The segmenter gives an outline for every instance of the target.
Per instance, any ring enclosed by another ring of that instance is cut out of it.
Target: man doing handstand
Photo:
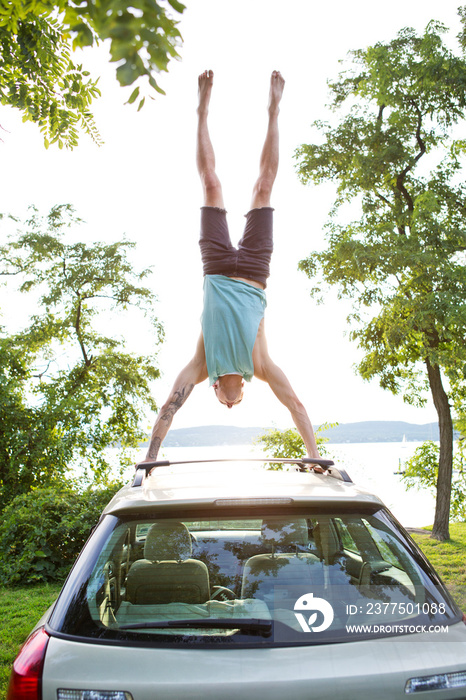
[[[201,210],[201,226],[200,245],[204,271],[204,307],[202,317],[202,330],[194,356],[178,376],[167,400],[161,409],[155,423],[145,461],[155,460],[161,444],[169,429],[174,415],[187,399],[195,385],[209,378],[219,402],[230,408],[242,401],[244,380],[250,381],[253,376],[268,383],[275,395],[289,410],[311,458],[319,457],[313,429],[306,410],[296,395],[283,371],[272,361],[268,353],[263,318],[266,305],[265,289],[273,247],[272,228],[273,210],[270,205],[271,193],[278,169],[279,149],[278,114],[285,81],[277,70],[272,73],[268,109],[268,128],[260,160],[259,176],[254,186],[250,211],[246,216],[245,231],[236,249],[232,246],[229,235],[221,185],[215,170],[215,157],[208,130],[207,117],[213,82],[213,71],[205,71],[199,78],[199,93],[197,147],[197,165],[204,191],[204,205]]]

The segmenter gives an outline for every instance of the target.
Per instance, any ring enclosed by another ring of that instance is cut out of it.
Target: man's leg
[[[251,209],[270,206],[270,199],[273,185],[278,171],[279,155],[279,139],[278,122],[279,106],[282,96],[285,82],[279,71],[273,71],[271,78],[268,110],[269,118],[267,132],[260,159],[260,165],[259,176],[254,186],[251,205]]]
[[[215,170],[215,156],[208,129],[207,118],[213,82],[213,71],[206,71],[199,76],[199,100],[198,111],[197,150],[196,156],[198,169],[204,192],[204,204],[207,206],[224,208],[223,197],[221,185]]]
[[[209,134],[207,123],[208,110],[213,82],[213,71],[205,71],[199,78],[199,94],[197,144],[197,164],[204,192],[204,205],[201,209],[200,245],[204,275],[213,274],[234,275],[237,267],[237,252],[230,240],[220,181],[215,171],[215,156]]]
[[[261,155],[259,176],[254,186],[250,212],[246,216],[246,223],[242,239],[238,242],[238,276],[257,281],[265,288],[267,279],[270,273],[270,260],[273,249],[273,210],[270,205],[271,192],[278,171],[279,153],[279,141],[278,124],[279,104],[284,90],[284,81],[279,71],[273,71],[271,78],[268,110],[269,116],[267,132]]]

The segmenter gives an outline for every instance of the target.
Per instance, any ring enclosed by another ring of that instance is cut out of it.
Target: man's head
[[[214,384],[213,387],[217,397],[220,402],[230,408],[238,404],[242,401],[243,395],[244,379],[239,375],[231,374],[221,376]]]

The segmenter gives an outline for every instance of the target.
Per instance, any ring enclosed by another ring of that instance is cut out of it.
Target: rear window
[[[418,549],[383,508],[375,512],[339,512],[313,509],[239,515],[209,518],[209,513],[186,518],[172,512],[171,517],[124,517],[106,516],[79,559],[59,599],[50,623],[52,629],[67,635],[119,643],[161,645],[291,645],[339,642],[390,635],[404,635],[450,625],[460,619],[458,610]]]

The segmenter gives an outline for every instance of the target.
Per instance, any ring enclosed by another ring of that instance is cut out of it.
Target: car
[[[249,461],[149,462],[138,464],[134,479],[111,500],[72,569],[55,604],[38,623],[14,661],[7,700],[258,700],[328,698],[395,700],[410,696],[428,699],[466,698],[466,619],[419,548],[378,497],[353,483],[347,473],[328,460],[296,460]]]

